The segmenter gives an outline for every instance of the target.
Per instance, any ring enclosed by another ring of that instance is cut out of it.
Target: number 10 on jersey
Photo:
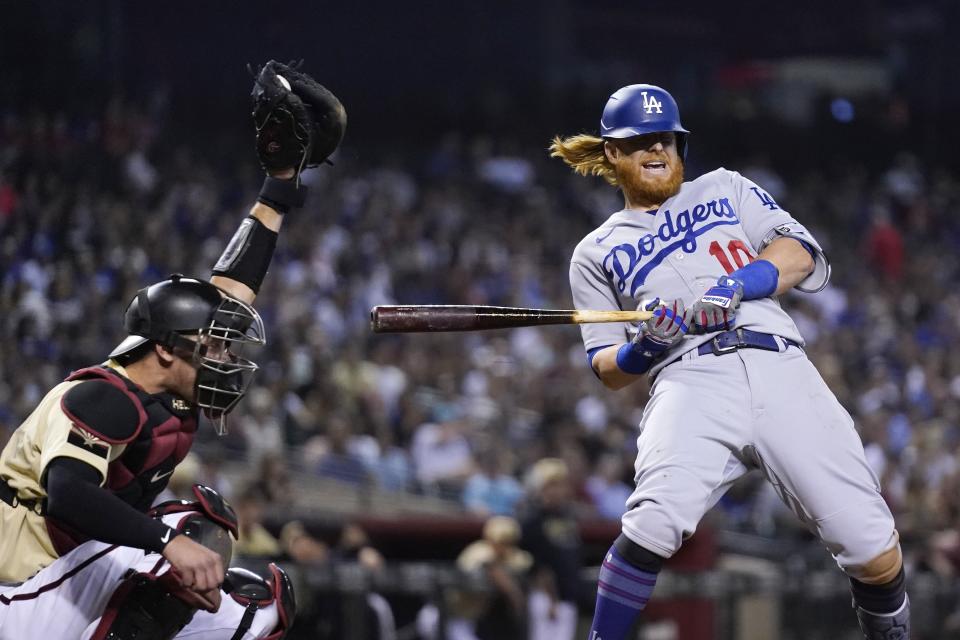
[[[738,239],[733,239],[727,245],[727,250],[725,251],[718,241],[714,240],[709,246],[708,252],[715,257],[720,263],[722,267],[729,276],[736,268],[741,268],[747,264],[754,262],[756,258],[742,241]],[[735,266],[731,264],[731,255]]]

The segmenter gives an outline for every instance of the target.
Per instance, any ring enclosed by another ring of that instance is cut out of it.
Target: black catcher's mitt
[[[252,115],[255,123],[257,152],[262,166],[269,172],[292,168],[299,174],[305,166],[314,166],[326,161],[339,145],[346,127],[346,113],[342,104],[331,92],[299,69],[301,62],[287,65],[271,60],[257,70],[250,69],[256,78],[252,94],[254,106]]]

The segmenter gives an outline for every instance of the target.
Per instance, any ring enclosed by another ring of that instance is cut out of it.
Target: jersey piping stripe
[[[99,559],[117,548],[117,545],[113,545],[92,556],[76,567],[72,569],[55,581],[42,586],[34,592],[25,593],[21,593],[11,597],[0,594],[0,604],[8,605],[13,602],[34,599],[38,597],[42,594],[57,588],[69,579],[80,572],[88,566]]]
[[[671,253],[677,249],[682,247],[692,241],[695,243],[697,237],[718,226],[739,224],[740,220],[736,218],[732,220],[726,220],[716,221],[698,228],[685,234],[681,239],[665,246],[661,248],[653,258],[639,268],[631,283],[631,296],[635,296],[636,290],[643,285],[650,272],[655,268]]]

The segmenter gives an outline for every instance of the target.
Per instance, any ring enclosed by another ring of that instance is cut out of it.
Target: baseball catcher
[[[0,638],[81,638],[85,640],[162,640],[180,636],[194,640],[277,639],[285,636],[293,621],[296,606],[288,577],[281,568],[271,564],[266,579],[241,568],[229,569],[221,589],[200,593],[185,587],[178,572],[159,554],[90,540],[58,559],[22,585],[0,589]],[[226,566],[230,563],[238,525],[232,508],[212,489],[195,484],[193,501],[168,501],[151,510],[150,515],[219,555]]]
[[[226,428],[226,418],[243,396],[258,365],[243,355],[246,348],[266,343],[262,320],[252,305],[269,268],[284,216],[304,205],[308,189],[299,178],[304,168],[326,161],[341,141],[346,123],[345,111],[335,96],[296,67],[270,61],[257,70],[252,93],[257,155],[266,172],[259,196],[217,262],[209,281],[176,275],[138,291],[124,314],[127,336],[101,364],[76,371],[49,392],[15,432],[0,455],[0,582],[20,583],[88,540],[157,553],[177,572],[181,588],[203,595],[217,589],[224,579],[224,557],[167,523],[166,519],[146,515],[176,467],[190,449],[201,411],[222,435]]]

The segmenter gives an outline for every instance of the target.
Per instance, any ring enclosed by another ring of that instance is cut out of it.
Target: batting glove
[[[634,343],[638,345],[643,351],[648,351],[654,354],[662,353],[680,341],[693,326],[693,310],[687,310],[682,300],[678,299],[663,303],[658,297],[648,302],[641,303],[642,308],[653,313],[653,317],[641,324],[640,331],[634,339]]]
[[[718,279],[717,284],[707,290],[701,298],[693,306],[693,319],[697,328],[704,333],[709,333],[731,329],[735,327],[736,311],[743,296],[744,285],[741,280],[727,276],[723,276]]]
[[[618,349],[616,361],[618,368],[626,373],[637,375],[647,372],[659,356],[673,345],[680,341],[692,326],[692,310],[687,311],[681,299],[663,304],[658,297],[648,302],[642,302],[638,308],[653,312],[653,317],[641,324],[640,330],[631,342],[624,344]]]

